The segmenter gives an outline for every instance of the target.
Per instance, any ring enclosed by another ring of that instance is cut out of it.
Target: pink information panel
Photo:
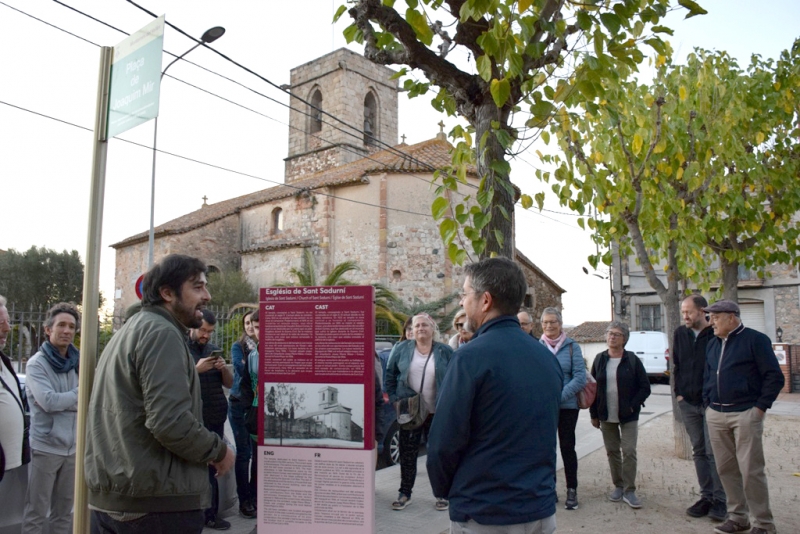
[[[258,473],[259,479],[258,533],[371,533],[374,525],[374,354],[374,288],[370,286],[333,286],[329,287],[289,287],[261,288],[260,300]]]

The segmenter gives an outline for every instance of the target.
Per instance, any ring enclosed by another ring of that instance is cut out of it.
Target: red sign
[[[137,296],[141,301],[143,298],[143,280],[145,275],[143,274],[136,280],[135,285],[135,291]]]

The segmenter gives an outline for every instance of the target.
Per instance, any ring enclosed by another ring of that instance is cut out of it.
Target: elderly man
[[[35,534],[42,533],[46,519],[52,534],[66,534],[72,530],[72,514],[74,490],[79,353],[73,342],[80,321],[78,311],[74,305],[63,302],[52,307],[47,313],[45,321],[45,331],[47,338],[38,351],[28,362],[26,370],[26,391],[31,410],[31,446],[33,451],[23,521],[22,534]]]
[[[710,341],[707,348],[703,395],[710,441],[716,461],[716,467],[727,497],[727,521],[715,528],[717,534],[732,534],[746,532],[753,534],[775,533],[776,529],[770,508],[762,440],[765,413],[773,404],[784,384],[784,379],[769,338],[765,335],[742,325],[739,306],[730,300],[721,300],[703,310],[709,314],[715,338]],[[754,526],[750,531],[749,512],[753,514]]]
[[[522,330],[535,339],[537,339],[533,332],[534,322],[531,313],[524,308],[522,308],[517,315]]]
[[[0,466],[0,486],[4,478],[5,472],[30,462],[30,449],[27,434],[28,429],[25,416],[28,410],[26,398],[10,360],[2,351],[6,343],[8,335],[11,330],[10,319],[6,306],[6,298],[0,295]]]
[[[112,338],[99,361],[88,411],[85,471],[93,534],[144,534],[201,533],[204,526],[204,509],[211,505],[207,465],[212,465],[221,477],[233,466],[235,456],[219,435],[205,428],[202,422],[201,383],[186,341],[189,329],[201,327],[204,308],[210,299],[206,279],[206,265],[198,259],[182,255],[170,255],[147,271],[143,283],[143,307]]]
[[[527,285],[521,269],[507,258],[491,258],[466,267],[461,303],[467,315],[467,323],[475,333],[471,341],[458,350],[458,356],[453,358],[442,386],[428,442],[427,468],[434,495],[448,497],[452,534],[525,532],[547,534],[555,532],[555,504],[556,440],[563,376],[560,366],[551,353],[520,328],[516,315],[525,296]]]

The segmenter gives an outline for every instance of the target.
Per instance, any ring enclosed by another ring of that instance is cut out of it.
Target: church
[[[202,207],[155,228],[154,260],[174,252],[201,257],[212,270],[240,268],[255,287],[265,287],[287,280],[290,268],[300,268],[305,249],[311,250],[320,279],[339,263],[352,260],[362,269],[347,276],[357,284],[383,283],[405,302],[437,300],[460,290],[462,267],[451,264],[430,210],[434,195],[431,185],[434,170],[449,165],[451,147],[442,131],[429,140],[411,145],[398,141],[398,83],[393,70],[372,63],[344,47],[291,70],[291,99],[289,149],[285,162],[284,184]],[[137,301],[133,283],[147,267],[148,232],[143,232],[116,243],[115,308],[117,313]],[[516,260],[525,272],[529,287],[525,303],[537,318],[546,306],[561,308],[562,288],[517,250]],[[472,168],[457,194],[464,196],[475,194],[480,179]]]

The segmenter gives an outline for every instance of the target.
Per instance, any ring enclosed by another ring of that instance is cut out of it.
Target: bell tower
[[[313,173],[354,161],[385,147],[384,143],[393,146],[397,144],[398,118],[398,81],[390,78],[396,73],[389,68],[372,63],[361,55],[346,48],[342,48],[291,70],[290,105],[289,153],[285,161],[285,183],[291,183]]]

